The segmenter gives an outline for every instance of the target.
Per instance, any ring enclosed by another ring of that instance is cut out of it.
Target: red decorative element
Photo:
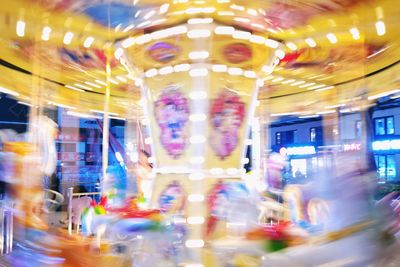
[[[211,123],[212,128],[211,133],[211,146],[215,153],[222,159],[224,159],[232,153],[238,144],[238,131],[244,120],[245,112],[245,104],[240,100],[240,96],[235,92],[228,89],[223,89],[219,94],[217,98],[212,101],[210,113]]]
[[[223,53],[226,59],[231,63],[237,64],[240,63],[247,61],[252,57],[252,51],[250,47],[246,44],[242,43],[233,43],[235,44],[230,44],[224,47]]]

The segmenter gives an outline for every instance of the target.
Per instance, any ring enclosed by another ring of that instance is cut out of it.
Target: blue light
[[[372,142],[372,149],[375,151],[379,151],[396,150],[400,150],[400,141],[399,139],[397,140],[388,140],[376,141]]]

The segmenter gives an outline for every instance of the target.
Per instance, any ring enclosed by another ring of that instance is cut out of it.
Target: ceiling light
[[[92,91],[93,89],[87,86],[77,83],[73,84],[78,87],[83,88],[83,89]]]
[[[196,69],[192,69],[189,71],[189,75],[193,77],[200,77],[207,76],[208,74],[208,70],[205,68],[194,68]]]
[[[297,45],[295,43],[291,42],[287,42],[286,45],[287,47],[293,51],[297,50]]]
[[[177,72],[181,72],[190,70],[191,67],[190,64],[178,64],[180,65],[175,65],[174,67],[174,71]]]
[[[217,72],[227,72],[228,68],[226,65],[219,64],[216,64],[212,65],[212,71]]]
[[[65,85],[65,87],[76,91],[83,92],[84,92],[84,90],[77,88],[73,86],[67,85]]]
[[[0,87],[0,92],[6,94],[12,95],[15,96],[19,96],[19,93],[16,92],[12,90],[2,87]]]
[[[63,42],[65,45],[69,45],[71,42],[74,35],[72,32],[67,32],[64,36]]]
[[[193,60],[204,59],[208,58],[209,56],[209,52],[207,51],[194,51],[189,53],[189,58]]]
[[[23,37],[25,34],[25,29],[26,23],[24,21],[20,20],[18,20],[16,26],[16,32],[19,37]]]
[[[317,44],[316,43],[314,39],[312,38],[306,38],[305,41],[310,47],[316,47]]]
[[[50,27],[46,26],[45,26],[42,31],[42,33],[41,37],[43,41],[48,41],[50,37],[50,34],[52,30]]]
[[[94,38],[90,36],[86,38],[83,45],[84,45],[85,48],[87,48],[91,47],[92,43],[93,45],[94,39]]]
[[[354,27],[349,30],[354,40],[356,40],[360,39],[360,34],[359,30],[355,27]]]
[[[337,39],[336,35],[332,33],[328,33],[326,36],[330,43],[334,44],[337,43]]]
[[[125,83],[127,83],[127,79],[125,77],[121,76],[116,76],[116,80],[117,79],[122,82]]]
[[[167,3],[162,5],[161,5],[159,10],[159,14],[163,14],[167,12],[169,8],[170,5]]]
[[[381,36],[385,35],[386,31],[385,23],[382,21],[378,21],[378,23],[377,21],[375,25],[376,27],[377,35],[380,36]]]
[[[294,86],[300,85],[306,83],[305,81],[298,81],[289,85]]]
[[[102,85],[107,86],[107,83],[103,81],[99,80],[96,80],[94,81]]]
[[[187,36],[192,39],[197,38],[205,38],[210,36],[211,34],[210,30],[206,29],[194,29],[196,30],[191,30],[187,32]]]
[[[251,37],[251,33],[250,32],[235,30],[232,35],[233,38],[238,39],[245,39],[245,40],[250,38]]]
[[[231,75],[242,75],[243,73],[243,69],[236,67],[232,67],[228,68],[228,73]]]

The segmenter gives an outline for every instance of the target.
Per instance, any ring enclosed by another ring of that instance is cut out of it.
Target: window
[[[355,137],[357,138],[361,138],[362,136],[362,122],[361,120],[357,120],[355,123]]]
[[[378,118],[374,119],[375,129],[375,135],[379,136],[382,135],[393,135],[394,133],[394,117],[392,116],[388,117],[386,117]]]
[[[312,128],[310,128],[310,142],[316,142],[316,128],[314,127]]]
[[[377,170],[378,178],[382,180],[388,181],[392,181],[396,180],[396,170],[395,155],[377,155],[376,154],[375,159]]]
[[[323,141],[323,136],[322,127],[314,127],[310,128],[310,142],[314,142],[318,144],[316,145],[322,145]]]
[[[276,134],[276,141],[275,139],[276,143],[275,141],[276,145],[281,145],[281,133],[279,132],[277,133]]]
[[[283,145],[292,144],[297,142],[297,130],[293,130],[291,131],[277,132],[275,136],[276,145]]]

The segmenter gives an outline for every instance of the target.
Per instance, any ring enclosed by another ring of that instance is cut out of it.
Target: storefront
[[[395,137],[397,138],[389,139],[375,140],[372,144],[372,148],[374,152],[375,163],[376,163],[378,177],[381,183],[385,183],[387,182],[391,183],[396,182],[400,182],[397,174],[400,172],[399,167],[400,167],[398,163],[400,159],[400,137]]]

